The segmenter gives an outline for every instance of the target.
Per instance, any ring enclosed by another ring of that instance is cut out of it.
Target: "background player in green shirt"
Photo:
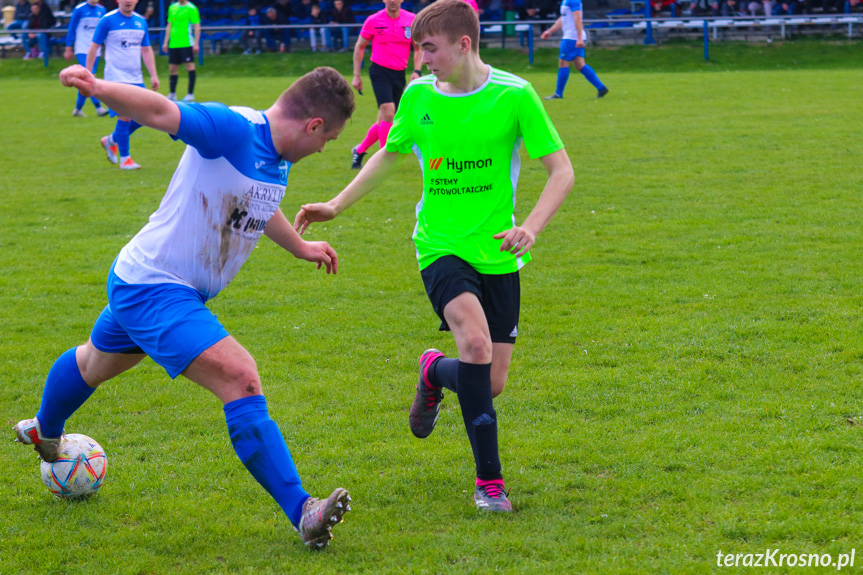
[[[164,43],[162,49],[169,54],[169,100],[176,100],[176,88],[178,80],[179,65],[183,62],[188,73],[188,92],[182,101],[194,101],[194,90],[196,78],[195,59],[199,52],[200,30],[200,16],[197,7],[188,0],[180,0],[170,5],[168,12]]]
[[[477,508],[495,511],[513,510],[505,490],[498,450],[497,417],[492,400],[505,386],[517,330],[520,296],[518,269],[529,260],[529,250],[562,203],[574,183],[573,169],[562,143],[533,88],[525,80],[482,63],[478,52],[479,22],[473,9],[461,0],[439,0],[419,13],[412,27],[412,36],[422,51],[422,61],[434,74],[414,80],[405,91],[385,148],[374,155],[353,181],[330,202],[303,205],[294,222],[301,234],[310,223],[331,220],[377,186],[396,169],[401,156],[415,150],[423,171],[423,195],[418,207],[414,237],[421,274],[432,305],[442,322],[441,329],[452,331],[460,358],[446,358],[439,350],[427,349],[419,359],[419,380],[408,423],[416,437],[428,437],[438,418],[443,386],[457,393],[477,470],[474,498]],[[530,156],[541,161],[550,175],[537,203],[521,225],[515,225],[513,212],[520,161],[518,151],[523,140]]]

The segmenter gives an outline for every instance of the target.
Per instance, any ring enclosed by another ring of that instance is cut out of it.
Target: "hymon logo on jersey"
[[[449,158],[440,157],[438,158],[434,158],[429,161],[429,168],[435,171],[439,169],[445,160],[446,161],[445,168],[460,173],[464,170],[468,170],[486,168],[492,166],[492,159],[488,158],[479,160],[456,160]]]

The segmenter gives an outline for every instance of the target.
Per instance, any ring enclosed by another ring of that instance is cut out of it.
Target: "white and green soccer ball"
[[[107,459],[104,451],[100,444],[88,436],[80,434],[69,434],[62,437],[60,448],[59,458],[52,463],[41,461],[41,476],[44,483],[53,494],[64,499],[75,499],[84,497],[94,494],[102,485],[106,476],[107,466]]]

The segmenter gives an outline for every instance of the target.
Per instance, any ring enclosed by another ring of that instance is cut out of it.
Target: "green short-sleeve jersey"
[[[177,2],[170,5],[168,12],[167,21],[171,26],[171,32],[168,44],[169,48],[181,48],[194,46],[194,34],[193,25],[201,22],[199,12],[196,6],[190,2],[184,5]]]
[[[500,250],[501,241],[492,236],[514,226],[515,197],[520,168],[519,150],[523,141],[530,157],[535,159],[563,149],[563,144],[535,91],[528,82],[514,75],[492,68],[487,81],[474,92],[463,94],[447,94],[438,90],[434,75],[424,76],[410,83],[403,95],[385,146],[388,152],[416,153],[423,172],[423,195],[416,208],[417,222],[413,236],[420,268],[423,269],[442,256],[454,255],[464,260],[482,274],[501,274],[515,272],[530,260],[530,253],[518,258]]]

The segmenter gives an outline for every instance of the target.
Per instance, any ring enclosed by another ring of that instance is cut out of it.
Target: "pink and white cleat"
[[[118,164],[118,148],[117,144],[112,142],[110,134],[109,136],[102,137],[100,141],[102,146],[105,151],[108,161],[113,164]]]

